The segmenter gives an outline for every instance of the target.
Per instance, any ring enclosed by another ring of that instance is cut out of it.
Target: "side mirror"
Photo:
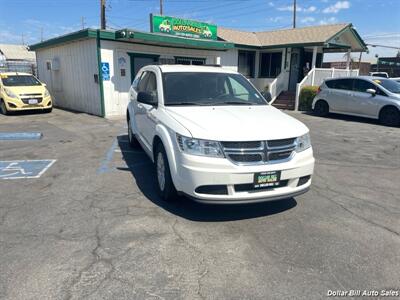
[[[270,92],[268,91],[265,91],[261,92],[262,95],[268,103],[272,100],[272,96]]]
[[[158,102],[156,97],[150,93],[141,91],[143,92],[139,92],[137,96],[137,101],[143,103],[148,104],[153,106],[157,106]]]
[[[374,89],[368,89],[365,91],[373,96],[377,95],[376,94],[376,90]]]

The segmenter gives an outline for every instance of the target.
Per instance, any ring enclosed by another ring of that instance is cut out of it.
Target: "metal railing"
[[[322,84],[325,79],[330,78],[357,76],[360,74],[358,69],[349,70],[351,69],[341,69],[329,68],[331,69],[323,68],[314,68],[310,70],[310,71],[296,87],[295,110],[298,110],[300,93],[302,88],[305,86],[318,86]]]
[[[286,72],[282,71],[270,84],[269,87],[269,91],[271,94],[271,99],[270,104],[271,104],[275,101],[282,91],[284,91],[286,88],[287,79],[286,78]]]

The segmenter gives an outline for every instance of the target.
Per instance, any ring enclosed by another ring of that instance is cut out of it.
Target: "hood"
[[[3,87],[11,91],[19,96],[21,94],[27,94],[38,93],[42,94],[45,92],[45,88],[43,85],[40,85],[36,86],[5,86]]]
[[[193,138],[223,141],[241,141],[281,139],[301,136],[308,132],[308,128],[301,122],[287,115],[270,105],[263,105],[261,106],[205,106],[175,107],[167,106],[166,110],[171,116],[191,133]]]

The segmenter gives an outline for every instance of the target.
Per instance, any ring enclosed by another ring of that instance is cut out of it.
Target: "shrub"
[[[318,87],[319,86],[306,86],[301,89],[299,99],[299,110],[302,111],[310,111],[312,108],[312,104],[313,100],[317,93]]]

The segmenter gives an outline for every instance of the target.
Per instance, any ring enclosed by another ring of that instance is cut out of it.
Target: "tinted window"
[[[335,88],[337,80],[329,80],[325,81],[325,84],[330,88]]]
[[[281,52],[277,52],[275,53],[261,53],[260,62],[260,72],[259,76],[262,77],[266,77],[273,78],[277,77],[280,73],[281,72],[282,54]]]
[[[250,84],[246,78],[239,74],[195,72],[178,72],[174,73],[163,73],[164,91],[164,104],[167,105],[238,105],[242,104],[247,105],[268,105],[256,89]]]
[[[365,80],[357,79],[355,79],[354,82],[354,88],[353,86],[354,91],[361,92],[366,92],[368,88],[369,89],[373,89],[376,90],[377,88],[374,84]]]
[[[240,50],[238,54],[238,71],[242,74],[247,77],[254,77],[255,56],[255,52],[253,51],[242,51]]]
[[[37,86],[42,84],[33,76],[29,75],[28,75],[2,75],[1,79],[5,87],[6,86]]]
[[[352,90],[353,80],[354,79],[340,79],[336,80],[335,87],[333,88],[344,90]]]

